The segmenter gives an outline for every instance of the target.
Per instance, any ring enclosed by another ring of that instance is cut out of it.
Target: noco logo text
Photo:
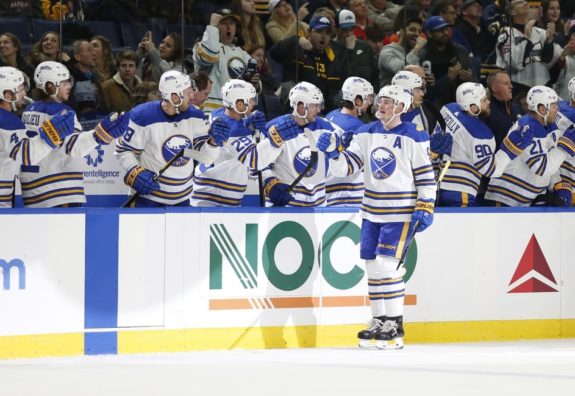
[[[13,280],[17,282],[18,289],[24,290],[26,286],[26,271],[24,262],[18,258],[7,261],[0,258],[0,278],[2,278],[2,289],[6,291],[11,289],[12,283]]]

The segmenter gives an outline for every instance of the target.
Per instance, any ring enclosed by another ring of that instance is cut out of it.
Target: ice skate
[[[397,317],[389,317],[384,323],[381,329],[375,336],[376,347],[379,349],[401,349],[404,347],[403,340],[404,333],[403,324],[403,319],[401,315]]]
[[[359,347],[362,348],[372,348],[374,345],[373,340],[375,339],[376,335],[382,328],[385,322],[379,318],[372,318],[369,323],[367,329],[362,330],[358,333]]]

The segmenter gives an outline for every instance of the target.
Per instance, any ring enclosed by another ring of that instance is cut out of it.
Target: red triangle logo
[[[534,234],[533,234],[525,250],[521,259],[509,284],[509,286],[532,271],[536,272],[543,277],[550,281],[553,285],[557,286],[557,283],[546,260],[544,255]],[[538,279],[532,276],[524,282],[512,289],[509,293],[522,293],[545,292],[557,292],[557,290]]]

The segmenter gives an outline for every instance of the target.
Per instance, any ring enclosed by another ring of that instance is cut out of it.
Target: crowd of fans
[[[27,52],[14,32],[0,32],[0,66],[15,66],[33,80],[36,67],[43,61],[63,62],[70,72],[73,84],[68,102],[81,120],[102,120],[109,112],[126,112],[142,102],[160,98],[158,84],[163,73],[173,70],[191,74],[205,96],[199,103],[206,115],[223,106],[222,87],[231,79],[242,79],[251,83],[260,97],[259,106],[269,119],[289,110],[288,92],[300,81],[310,82],[322,91],[325,102],[324,114],[341,107],[341,86],[347,78],[354,76],[368,80],[376,91],[392,82],[392,78],[401,70],[410,70],[420,75],[425,82],[420,106],[431,134],[437,122],[445,123],[437,109],[456,101],[457,88],[464,83],[475,82],[488,87],[492,111],[483,119],[494,133],[498,148],[519,115],[528,112],[526,94],[532,86],[552,87],[563,100],[571,100],[568,83],[575,74],[575,2],[564,0],[525,1],[517,0],[314,0],[307,1],[267,0],[123,0],[6,0],[0,3],[0,18],[21,17],[61,21],[68,28],[44,33]],[[136,48],[113,47],[106,35],[93,35],[85,21],[114,21],[120,29],[123,24],[141,23],[151,27],[142,36]],[[168,31],[167,27],[176,24],[201,26],[202,34],[195,37],[187,36],[187,30]],[[364,122],[375,119],[371,111],[359,115]],[[30,98],[38,99],[34,90]]]

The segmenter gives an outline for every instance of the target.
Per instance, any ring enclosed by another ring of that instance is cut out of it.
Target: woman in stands
[[[270,0],[269,5],[271,16],[266,25],[266,30],[272,42],[276,43],[282,40],[297,34],[302,37],[307,37],[308,25],[302,21],[309,13],[306,2],[298,11],[297,16],[296,16],[290,3],[285,0]]]
[[[29,63],[35,68],[39,64],[46,61],[67,62],[71,59],[65,52],[60,52],[60,38],[59,34],[53,31],[47,31],[42,36],[32,47],[28,56]]]
[[[19,38],[11,33],[7,32],[0,35],[0,66],[9,66],[14,67],[25,73],[29,79],[33,75],[34,69],[26,60],[22,54],[22,47]]]
[[[260,19],[256,14],[256,9],[254,0],[232,0],[230,6],[231,9],[235,14],[240,16],[240,28],[237,37],[239,42],[235,44],[246,50],[247,48],[266,44],[264,35],[263,26]]]
[[[250,55],[254,59],[257,61],[256,71],[259,75],[260,80],[258,84],[253,84],[255,87],[258,94],[273,94],[279,89],[279,83],[273,74],[265,52],[265,49],[263,45],[258,45],[252,48],[249,47],[245,49]]]
[[[109,79],[116,73],[117,69],[110,42],[105,36],[97,35],[92,37],[90,43],[94,49],[96,56],[96,65],[95,67],[96,71],[100,76],[101,82]]]
[[[141,77],[142,81],[153,81],[158,82],[163,73],[170,70],[175,70],[187,73],[182,63],[182,43],[181,36],[177,33],[173,32],[166,35],[156,50],[151,31],[147,31],[138,47],[137,53],[141,58]]]

